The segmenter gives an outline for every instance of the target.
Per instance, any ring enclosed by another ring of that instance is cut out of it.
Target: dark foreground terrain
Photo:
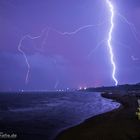
[[[138,99],[140,94],[139,93],[135,94],[133,93],[132,95],[131,93],[123,95],[116,93],[118,94],[102,94],[103,97],[114,99],[116,101],[121,103],[122,105],[120,108],[113,111],[96,116],[87,120],[83,123],[77,126],[64,131],[58,135],[56,139],[59,140],[140,140],[140,120],[137,119],[136,113],[138,105],[137,100]]]

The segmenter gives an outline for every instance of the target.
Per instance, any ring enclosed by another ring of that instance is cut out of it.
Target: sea
[[[103,98],[100,93],[92,92],[88,92],[76,91],[74,92],[30,92],[26,93],[22,92],[18,93],[0,93],[0,132],[9,133],[12,131],[12,133],[17,133],[19,137],[22,137],[27,140],[32,138],[33,136],[39,139],[45,137],[46,140],[53,140],[56,136],[59,133],[65,129],[79,124],[89,118],[97,115],[103,113],[110,111],[119,107],[120,104],[109,99]]]

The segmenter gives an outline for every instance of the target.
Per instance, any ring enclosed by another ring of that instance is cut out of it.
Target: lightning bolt
[[[29,36],[26,35],[22,37],[19,43],[18,47],[18,51],[23,54],[23,56],[27,65],[27,72],[25,78],[25,84],[29,83],[28,82],[28,80],[30,69],[30,65],[28,61],[27,57],[25,53],[22,49],[21,47],[22,45],[23,40],[24,40]]]
[[[62,32],[56,29],[52,28],[48,26],[43,29],[40,35],[36,36],[32,36],[28,34],[23,36],[20,40],[18,46],[18,50],[23,56],[25,60],[27,66],[27,70],[25,78],[25,84],[28,84],[29,80],[29,76],[31,67],[30,65],[26,54],[22,48],[22,45],[23,41],[27,39],[34,40],[42,37],[45,32],[46,32],[46,35],[41,45],[41,49],[37,49],[38,51],[42,51],[45,45],[50,31],[53,31],[61,35],[65,35],[63,36],[67,35],[69,36],[77,34],[79,32],[88,28],[100,26],[104,24],[106,22],[104,21],[105,22],[100,22],[100,23],[91,25],[87,25],[80,27],[77,29],[71,32]]]
[[[92,51],[88,54],[88,58],[92,57],[90,56],[93,55],[94,52],[100,47],[108,40],[106,39],[101,40],[99,43],[98,43],[94,49],[92,49]]]
[[[54,90],[55,89],[58,87],[59,83],[59,81],[57,80],[54,86]]]
[[[123,42],[115,41],[117,44],[122,46],[126,48],[126,50],[127,48],[129,52],[132,53],[133,49],[132,51],[132,47],[127,44],[121,43]],[[134,61],[138,61],[140,59],[134,56],[136,55],[130,55],[130,58]]]
[[[29,78],[30,68],[31,68],[27,57],[25,52],[24,52],[22,48],[22,44],[25,39],[31,39],[32,40],[37,39],[41,37],[42,37],[42,36],[46,30],[46,27],[45,30],[44,28],[39,36],[32,36],[28,34],[22,37],[19,42],[18,46],[18,50],[23,56],[27,65],[27,72],[25,78],[25,84],[28,84]],[[44,46],[44,41],[43,44]]]
[[[127,20],[127,18],[123,16],[123,15],[118,12],[117,13],[117,14],[123,22],[124,22],[129,26],[130,30],[132,33],[132,34],[137,42],[140,44],[140,41],[137,35],[137,33],[135,25]]]
[[[110,56],[110,60],[113,68],[112,73],[112,77],[114,81],[116,86],[118,85],[118,81],[115,76],[116,72],[116,65],[114,60],[114,56],[112,46],[112,42],[111,44],[112,40],[112,35],[114,27],[114,7],[110,1],[111,0],[106,0],[106,2],[110,11],[111,15],[110,18],[110,22],[111,24],[110,29],[108,34],[108,38],[107,42]]]
[[[110,27],[108,32],[108,36],[107,40],[106,38],[100,41],[94,49],[89,53],[88,57],[90,57],[100,46],[106,42],[107,42],[107,46],[109,51],[110,60],[112,67],[112,78],[114,81],[116,86],[118,85],[118,81],[116,77],[116,66],[114,56],[113,48],[112,43],[113,39],[112,37],[114,26],[114,18],[117,14],[121,19],[122,21],[129,25],[130,29],[130,30],[132,33],[137,42],[140,43],[140,41],[137,36],[136,28],[135,28],[134,24],[133,24],[127,20],[124,16],[117,12],[115,12],[114,7],[111,1],[109,0],[105,0],[109,9],[110,13],[110,20],[109,18],[110,23]],[[76,30],[69,32],[63,32],[51,27],[47,26],[42,30],[41,34],[37,36],[33,36],[28,34],[23,36],[20,40],[18,46],[18,50],[24,57],[27,67],[27,72],[25,78],[25,83],[27,84],[29,81],[29,76],[31,67],[29,63],[28,58],[22,47],[22,45],[23,41],[27,39],[34,40],[40,38],[46,33],[46,35],[41,45],[40,49],[37,50],[39,51],[43,51],[44,48],[50,31],[53,31],[61,35],[65,35],[69,36],[74,35],[86,29],[103,25],[106,21],[105,19],[104,21],[97,24],[86,25],[78,28]],[[130,57],[134,60],[139,60],[133,56]],[[56,88],[58,84],[57,80],[54,87]]]
[[[57,30],[53,28],[51,29],[61,35],[72,35],[76,34],[81,31],[88,28],[95,27],[103,25],[106,21],[104,21],[97,24],[95,24],[93,25],[94,24],[88,25],[87,25],[80,27],[77,29],[71,32],[62,32]]]
[[[117,14],[123,22],[127,24],[129,27],[130,31],[132,34],[137,43],[140,44],[140,38],[139,40],[138,35],[135,25],[129,21],[128,20],[126,17],[121,14],[122,13],[117,12]],[[133,55],[130,56],[133,61],[137,61],[140,59],[138,58]],[[126,47],[130,47],[130,46],[125,44],[121,42],[118,43],[121,44],[121,45]],[[131,48],[131,53],[132,51],[132,46]],[[118,42],[118,41],[117,40],[117,42]]]

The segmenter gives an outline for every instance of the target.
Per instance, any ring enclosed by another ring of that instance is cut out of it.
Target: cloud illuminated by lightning
[[[116,72],[116,63],[115,65],[113,50],[111,42],[112,42],[112,36],[114,25],[114,20],[113,22],[114,18],[114,7],[110,1],[111,0],[106,0],[107,4],[111,14],[110,19],[111,24],[108,36],[108,40],[107,41],[109,50],[111,63],[113,68],[112,75],[113,80],[115,81],[115,85],[117,86],[118,85],[118,81],[115,76]]]

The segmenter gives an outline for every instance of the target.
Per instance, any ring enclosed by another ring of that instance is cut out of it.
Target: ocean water
[[[31,135],[45,135],[46,139],[50,140],[54,138],[60,131],[69,127],[76,125],[80,123],[86,119],[99,114],[110,111],[120,106],[120,104],[108,99],[101,97],[100,93],[84,92],[50,92],[46,93],[6,93],[0,94],[0,124],[4,122],[6,127],[8,121],[9,123],[10,121],[10,128],[13,128],[14,131],[20,130],[21,136],[23,131],[24,134]],[[16,125],[16,129],[14,128]],[[2,130],[1,126],[0,130]]]

